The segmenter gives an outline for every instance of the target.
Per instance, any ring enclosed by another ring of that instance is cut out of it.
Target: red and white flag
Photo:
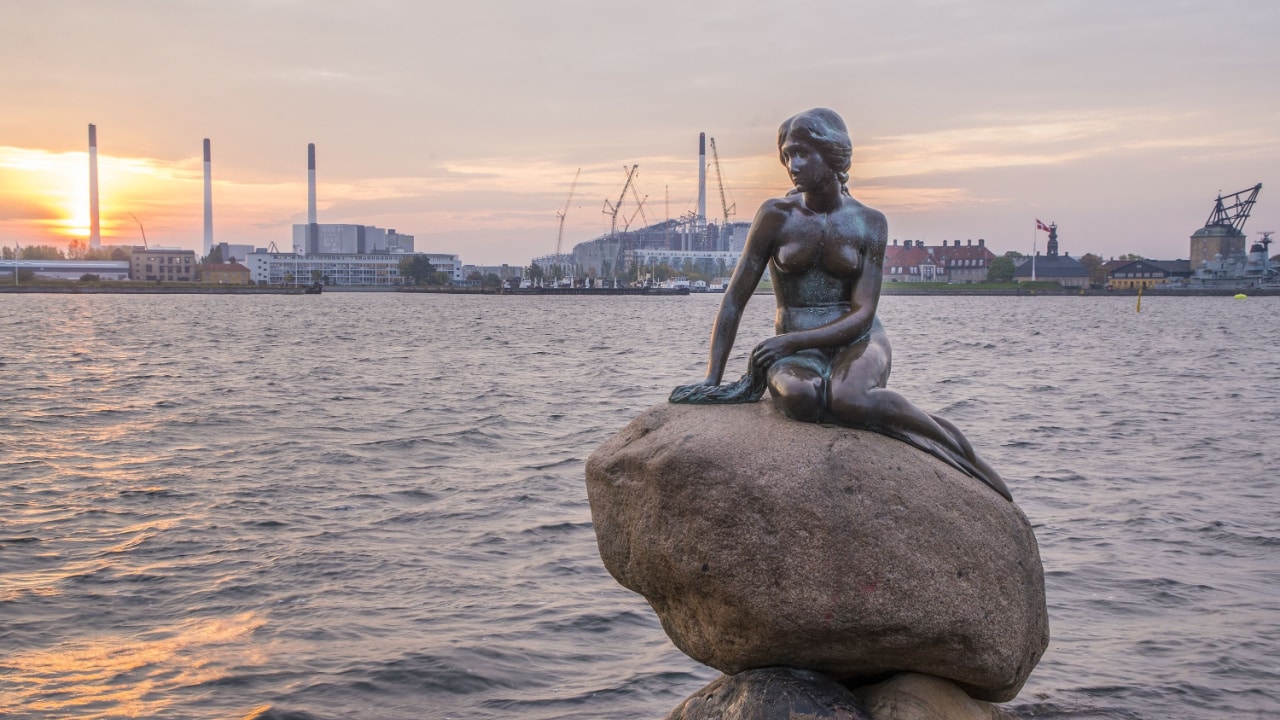
[[[1043,222],[1036,218],[1036,229],[1039,231],[1051,232],[1050,227],[1046,226]]]

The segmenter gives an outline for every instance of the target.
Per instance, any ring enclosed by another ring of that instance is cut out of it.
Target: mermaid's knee
[[[799,376],[789,372],[778,372],[771,376],[769,386],[773,402],[783,414],[790,418],[805,422],[820,422],[824,413],[824,391],[822,377],[815,375]]]

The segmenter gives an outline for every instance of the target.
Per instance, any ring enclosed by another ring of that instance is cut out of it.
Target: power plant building
[[[223,242],[214,243],[212,247],[219,250],[224,263],[234,262],[243,262],[248,255],[256,251],[256,247],[248,244],[235,244]]]
[[[327,254],[370,254],[413,253],[414,236],[398,233],[393,229],[384,229],[373,226],[346,224],[315,223],[293,225],[293,247],[295,252],[302,255]]]

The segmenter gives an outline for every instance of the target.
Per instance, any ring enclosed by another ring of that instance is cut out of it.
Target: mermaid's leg
[[[1007,499],[1012,499],[1008,489],[996,471],[978,457],[967,440],[953,424],[923,411],[900,394],[885,388],[890,367],[890,351],[885,333],[873,331],[868,340],[848,347],[835,357],[828,386],[827,412],[830,420],[845,426],[868,429],[900,439],[936,456],[987,484]]]

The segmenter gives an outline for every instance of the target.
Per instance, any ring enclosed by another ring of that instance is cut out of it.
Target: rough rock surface
[[[817,673],[789,668],[766,668],[748,671],[732,676],[723,676],[690,696],[668,715],[666,720],[793,720],[797,718],[843,720],[874,720],[866,711],[856,696],[839,684]]]
[[[856,689],[854,693],[864,702],[873,720],[1015,720],[1014,717],[995,705],[971,698],[953,683],[933,676],[911,673],[896,676],[885,682]]]
[[[813,669],[853,682],[872,682],[895,672],[920,672],[951,679],[976,698],[999,702],[1014,698],[1049,642],[1041,563],[1034,536],[1022,511],[981,482],[908,445],[877,433],[791,421],[764,402],[746,405],[660,405],[650,409],[601,446],[587,461],[587,486],[601,557],[617,581],[647,598],[674,644],[693,658],[731,675],[748,669],[779,666]]]

